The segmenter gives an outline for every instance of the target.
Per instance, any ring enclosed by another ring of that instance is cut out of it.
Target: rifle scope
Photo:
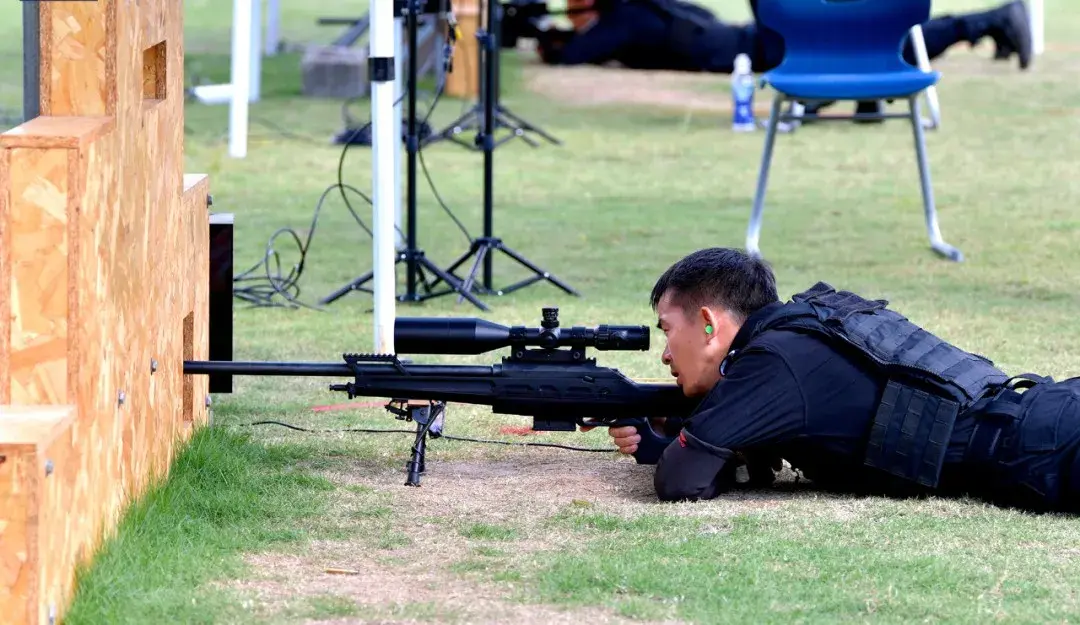
[[[650,341],[650,332],[647,326],[600,325],[595,328],[577,327],[559,328],[558,308],[544,308],[541,327],[507,326],[476,318],[400,317],[395,320],[394,343],[398,354],[434,354],[477,355],[508,346],[532,346],[550,349],[565,347],[591,347],[601,351],[648,351]]]

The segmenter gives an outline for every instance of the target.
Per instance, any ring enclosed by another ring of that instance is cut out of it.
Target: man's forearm
[[[712,499],[729,490],[734,478],[734,465],[729,462],[735,457],[730,450],[714,447],[697,439],[683,429],[675,441],[668,446],[658,463],[654,478],[654,486],[658,499],[665,501],[675,501]]]

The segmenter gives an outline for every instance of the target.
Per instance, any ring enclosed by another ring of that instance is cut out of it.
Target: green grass
[[[599,606],[626,616],[709,622],[991,621],[1042,622],[1076,619],[1079,539],[1071,521],[986,508],[974,502],[892,501],[780,495],[672,507],[649,502],[591,503],[593,492],[565,492],[579,502],[557,516],[522,505],[495,518],[451,515],[428,485],[429,504],[401,485],[404,475],[376,482],[386,469],[400,469],[411,439],[404,435],[314,434],[239,425],[270,418],[312,428],[399,427],[382,409],[316,412],[311,407],[345,400],[326,391],[325,380],[240,378],[233,394],[214,397],[215,428],[200,432],[177,461],[168,480],[132,506],[80,582],[68,622],[264,622],[369,614],[372,618],[469,619],[468,607],[425,596],[408,603],[357,608],[342,591],[297,598],[294,608],[274,615],[245,610],[246,595],[219,584],[253,574],[240,557],[261,551],[303,552],[314,538],[360,546],[355,566],[410,562],[434,548],[417,523],[447,534],[447,552],[422,562],[440,575],[490,588],[508,588],[525,605]],[[964,264],[948,264],[928,251],[909,127],[897,122],[880,126],[820,125],[778,138],[761,241],[785,297],[820,280],[891,301],[914,321],[1016,373],[1029,370],[1061,377],[1080,373],[1080,248],[1078,164],[1080,17],[1065,0],[1047,0],[1049,52],[1027,73],[988,60],[989,47],[957,47],[939,62],[944,127],[927,135],[943,236],[967,254]],[[541,306],[558,305],[565,325],[654,324],[647,301],[652,282],[672,261],[701,246],[742,246],[763,136],[730,134],[725,115],[633,106],[578,107],[528,92],[520,71],[529,60],[507,55],[502,103],[563,140],[561,147],[508,142],[495,155],[495,232],[511,246],[580,290],[575,299],[545,284],[488,300],[490,314],[446,298],[397,307],[401,315],[462,315],[536,325]],[[273,232],[287,226],[306,236],[320,193],[336,182],[341,149],[327,142],[342,126],[341,101],[301,99],[297,53],[264,60],[263,100],[253,105],[250,155],[239,161],[226,156],[227,107],[187,106],[185,171],[209,173],[216,211],[235,213],[238,270],[259,261]],[[337,360],[342,352],[370,350],[372,345],[371,297],[357,292],[322,310],[249,309],[237,301],[235,355],[237,359]],[[371,268],[371,242],[335,192],[322,206],[300,281],[300,299],[309,305]],[[444,142],[424,149],[424,160],[443,199],[474,236],[481,232],[481,156]],[[227,77],[229,3],[185,0],[187,80],[219,81]],[[418,200],[419,246],[442,267],[467,248],[466,239],[435,200],[421,171]],[[340,30],[314,26],[316,16],[365,11],[328,0],[283,4],[285,40],[328,42]],[[20,103],[18,4],[7,3],[0,18],[0,107]],[[518,463],[521,450],[439,439],[429,448],[428,465]],[[526,421],[455,406],[448,413],[447,433],[497,439],[499,426]],[[658,340],[647,353],[600,353],[600,361],[638,377],[664,377]],[[344,181],[367,193],[371,187],[371,150],[354,146],[345,154]],[[537,435],[537,440],[606,445],[603,433]],[[525,273],[501,255],[494,261],[497,285],[513,283]],[[439,129],[461,112],[462,102],[444,98],[430,120]],[[937,13],[985,8],[981,0],[936,2]],[[274,244],[286,268],[301,258],[285,236]],[[714,0],[724,17],[746,18],[742,1]],[[351,195],[354,208],[370,224],[370,208]],[[726,98],[726,77],[715,77],[716,97]],[[442,362],[493,362],[494,354]],[[515,481],[502,478],[490,488],[515,489]],[[366,119],[367,104],[360,102],[351,115]]]
[[[963,509],[958,518],[916,513],[906,506],[885,504],[871,516],[854,523],[839,519],[805,519],[776,514],[738,516],[717,527],[712,519],[687,521],[656,513],[629,520],[608,515],[581,515],[575,524],[583,544],[580,549],[543,558],[540,566],[525,576],[545,599],[584,605],[609,605],[626,616],[641,618],[681,618],[696,622],[711,622],[720,617],[725,622],[828,623],[868,619],[878,622],[982,622],[1001,619],[1013,622],[1047,622],[1071,619],[1080,607],[1074,588],[1080,577],[1074,554],[1080,535],[1071,519],[1043,519],[974,508]]]
[[[207,581],[225,575],[239,575],[242,570],[238,554],[290,544],[317,533],[319,518],[326,514],[327,495],[335,486],[295,466],[309,455],[290,445],[263,446],[246,437],[220,428],[205,428],[196,433],[174,462],[169,478],[127,509],[112,539],[105,543],[92,566],[80,573],[77,594],[66,620],[67,624],[173,622],[209,623],[243,616],[226,592],[203,587],[197,597],[192,594]]]

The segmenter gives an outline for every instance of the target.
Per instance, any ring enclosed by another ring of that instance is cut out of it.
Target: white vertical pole
[[[1033,54],[1040,55],[1044,53],[1045,49],[1045,21],[1044,4],[1043,0],[1030,0],[1029,8],[1032,33],[1032,40]]]
[[[231,93],[229,127],[229,155],[234,158],[245,158],[247,151],[249,92],[249,83],[251,75],[251,66],[252,0],[234,0],[231,60]]]
[[[262,0],[252,0],[251,23],[251,72],[249,88],[249,102],[256,102],[260,100],[261,84],[261,56]]]
[[[395,175],[395,151],[400,149],[401,126],[394,127],[395,78],[392,73],[383,80],[372,79],[371,88],[373,209],[374,347],[375,353],[394,353],[395,297],[395,263],[396,255],[394,231],[395,198],[400,194]],[[371,0],[369,11],[369,59],[392,59],[396,66],[394,37],[395,31],[394,0]]]
[[[397,138],[395,142],[394,155],[395,221],[395,244],[398,248],[402,248],[406,245],[402,233],[404,229],[402,222],[402,200],[403,194],[401,185],[403,144],[401,137],[403,126],[403,78],[404,66],[402,50],[404,46],[403,37],[403,18],[395,16],[394,24],[395,60],[394,101],[393,124]]]
[[[924,72],[931,72],[932,68],[929,60],[921,25],[916,25],[910,30],[910,35],[919,69]],[[936,129],[940,127],[940,108],[936,86],[932,86],[925,90],[931,117],[931,128]]]
[[[267,0],[266,21],[266,27],[264,47],[264,56],[273,56],[277,54],[280,43],[280,0]]]

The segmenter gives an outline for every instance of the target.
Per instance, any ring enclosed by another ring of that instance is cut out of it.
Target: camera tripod
[[[407,152],[407,196],[407,224],[406,247],[396,251],[394,265],[406,263],[406,293],[396,297],[400,302],[419,302],[442,295],[456,292],[460,295],[458,302],[467,299],[483,311],[490,311],[488,307],[473,295],[460,279],[441,269],[424,255],[424,251],[417,248],[416,239],[417,221],[416,198],[417,177],[416,173],[419,144],[416,114],[417,84],[418,12],[439,12],[438,0],[427,0],[427,4],[398,0],[394,3],[396,15],[405,14],[409,49],[407,68],[407,113],[408,117],[406,142]],[[353,291],[375,291],[364,286],[376,276],[373,270],[358,277],[321,300],[322,305],[331,303]],[[392,70],[386,67],[381,67],[375,79],[386,81]],[[440,282],[445,282],[446,288],[440,291],[433,291],[433,287]],[[374,155],[375,161],[393,156],[381,153]],[[425,271],[437,277],[434,281],[429,281]],[[418,291],[418,282],[424,286],[424,294]],[[376,179],[376,184],[386,183]],[[395,129],[395,138],[400,130]]]
[[[475,142],[484,152],[483,178],[483,236],[472,240],[469,249],[447,268],[446,273],[457,279],[455,272],[471,258],[475,256],[470,272],[460,283],[462,293],[458,301],[470,295],[474,289],[483,294],[504,295],[539,281],[546,280],[570,295],[579,296],[578,292],[568,285],[505,244],[502,240],[493,236],[493,193],[495,110],[494,86],[496,81],[496,63],[491,61],[499,55],[499,47],[493,32],[479,32],[478,37],[481,47],[481,56],[485,59],[482,83],[487,97],[483,98],[482,124],[478,130]],[[532,275],[508,287],[496,290],[492,286],[492,271],[494,252],[501,252],[530,271]],[[488,0],[488,25],[498,23],[495,13],[499,4],[496,0]],[[477,287],[477,274],[483,266],[482,287]],[[446,278],[439,276],[432,285]]]
[[[512,112],[500,103],[500,92],[498,84],[499,71],[499,52],[501,45],[498,37],[502,24],[501,14],[502,8],[499,0],[484,0],[486,4],[486,30],[478,29],[476,36],[478,43],[478,58],[477,77],[480,85],[478,101],[467,111],[447,125],[443,130],[433,133],[426,139],[425,144],[432,143],[444,139],[452,141],[468,149],[477,150],[485,149],[479,143],[479,133],[476,141],[471,144],[458,136],[471,129],[481,130],[485,115],[494,116],[494,127],[508,129],[511,133],[494,143],[496,147],[516,137],[520,138],[534,148],[540,144],[527,133],[535,133],[551,144],[561,145],[561,141],[549,133]],[[485,112],[487,100],[493,100],[493,107],[490,113]]]

